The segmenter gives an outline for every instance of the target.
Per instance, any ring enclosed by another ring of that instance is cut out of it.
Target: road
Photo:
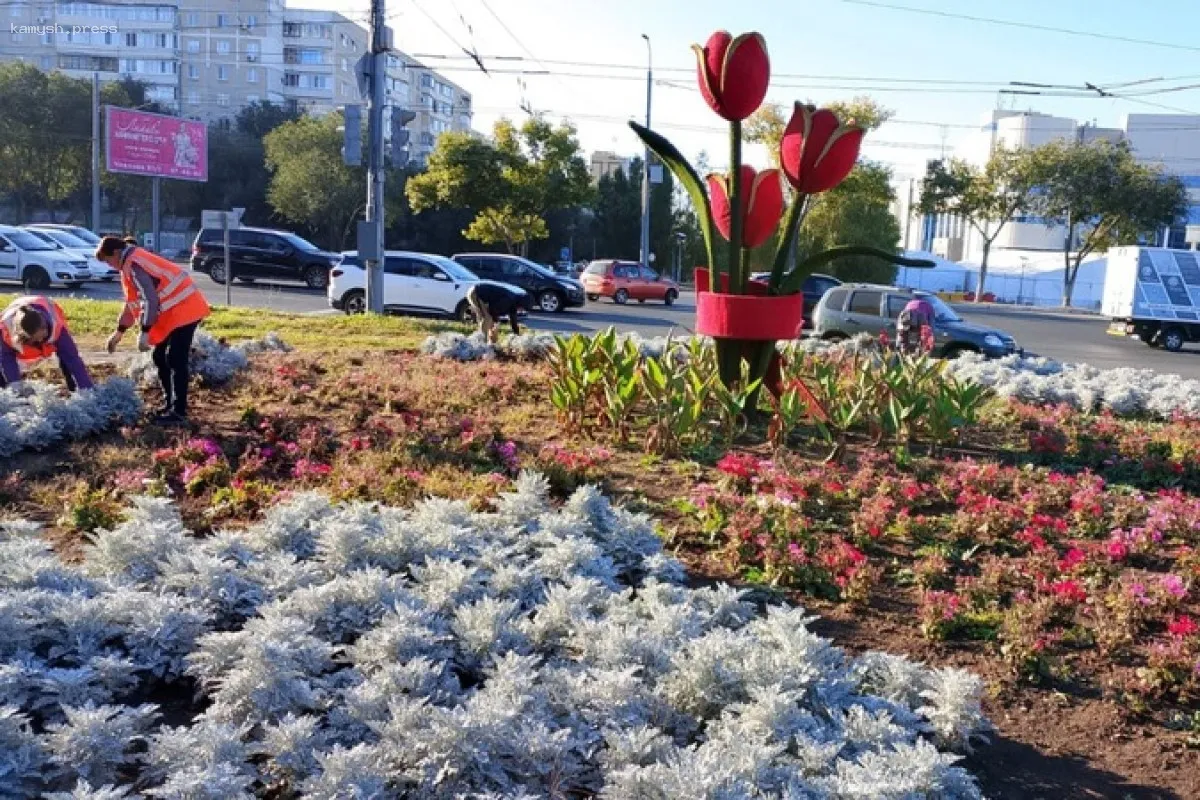
[[[1099,316],[967,305],[956,307],[967,320],[977,324],[1000,328],[1013,335],[1027,352],[1069,362],[1084,362],[1101,368],[1138,367],[1200,379],[1200,346],[1191,345],[1178,354],[1151,348],[1134,339],[1114,337],[1106,333],[1107,321]],[[604,300],[558,315],[533,315],[527,319],[531,328],[559,333],[591,333],[612,326],[622,332],[635,331],[646,336],[691,333],[695,317],[694,295],[686,291],[671,309],[657,303],[618,305]],[[324,294],[296,285],[262,283],[253,285],[235,285],[231,291],[234,306],[266,308],[282,312],[322,314],[330,312]],[[120,287],[112,284],[92,284],[73,294],[100,299],[120,299]],[[225,289],[202,275],[197,277],[198,284],[213,305],[225,305]]]

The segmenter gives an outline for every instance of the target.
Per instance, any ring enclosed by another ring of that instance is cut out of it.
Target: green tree
[[[979,233],[982,240],[982,254],[978,287],[974,298],[978,303],[984,293],[991,247],[1005,226],[1020,212],[1028,208],[1035,188],[1032,178],[1033,151],[1012,151],[998,147],[991,154],[986,164],[981,169],[959,159],[931,163],[922,185],[920,212],[927,214],[953,214],[962,218]]]
[[[342,248],[350,236],[353,224],[363,212],[365,203],[365,178],[363,169],[344,166],[341,155],[343,116],[339,113],[332,113],[319,118],[304,117],[282,124],[265,137],[266,165],[271,175],[267,196],[273,209],[284,218],[317,232],[324,246]]]
[[[597,250],[602,257],[627,259],[636,258],[640,245],[640,187],[636,191],[622,169],[602,177],[598,180],[595,206],[594,228],[597,241]]]
[[[498,220],[511,220],[531,215],[544,219],[550,211],[581,206],[591,200],[594,192],[573,126],[566,124],[554,126],[539,118],[532,118],[518,127],[504,118],[494,125],[492,141],[486,141],[472,134],[445,134],[439,138],[425,172],[409,180],[405,191],[413,213],[419,214],[431,209],[469,208],[475,212],[478,225],[472,224],[467,230],[479,235],[494,234],[500,229],[510,232],[534,232],[534,227],[523,225],[498,225]],[[505,241],[502,236],[493,242]]]
[[[1113,246],[1137,243],[1141,237],[1153,234],[1178,220],[1186,211],[1188,202],[1186,189],[1177,177],[1165,175],[1160,169],[1139,163],[1126,142],[1116,144],[1100,140],[1088,143],[1054,141],[1032,153],[1031,180],[1039,187],[1031,202],[1031,210],[1051,223],[1064,224],[1070,229],[1063,246],[1064,270],[1063,306],[1070,304],[1080,264],[1090,254],[1103,252]]]
[[[478,214],[464,233],[467,238],[487,245],[496,244],[504,244],[509,253],[516,253],[519,248],[532,240],[548,238],[549,232],[545,220],[540,216],[519,212],[510,207],[485,209]]]
[[[91,103],[90,84],[58,73],[46,73],[22,61],[0,65],[0,150],[0,193],[10,194],[23,221],[34,208],[49,208],[66,200],[81,187],[88,172],[88,156],[91,131]]]
[[[843,183],[821,196],[808,213],[797,238],[797,245],[801,258],[841,245],[867,245],[881,250],[896,251],[901,235],[900,226],[891,210],[895,197],[889,168],[873,162],[860,162]],[[875,258],[863,257],[844,257],[831,263],[828,272],[845,281],[863,281],[890,284],[895,280],[895,265]]]

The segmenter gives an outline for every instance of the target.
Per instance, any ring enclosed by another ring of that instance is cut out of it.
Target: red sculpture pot
[[[782,296],[768,296],[766,283],[754,281],[749,282],[746,296],[708,292],[709,276],[707,269],[695,269],[697,293],[697,332],[713,338],[746,341],[776,341],[800,338],[803,322],[803,298],[801,294]],[[722,274],[722,289],[728,288],[727,275]]]

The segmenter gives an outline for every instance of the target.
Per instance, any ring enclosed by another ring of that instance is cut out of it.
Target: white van
[[[55,284],[74,289],[93,278],[87,259],[74,254],[46,241],[30,232],[14,226],[0,225],[0,281],[16,281],[29,291],[41,291]]]

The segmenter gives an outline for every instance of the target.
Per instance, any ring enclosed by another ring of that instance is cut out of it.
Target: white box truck
[[[1148,345],[1178,352],[1185,343],[1200,341],[1200,252],[1133,246],[1113,248],[1108,253],[1102,311],[1111,320],[1109,332],[1115,335],[1135,336]]]

